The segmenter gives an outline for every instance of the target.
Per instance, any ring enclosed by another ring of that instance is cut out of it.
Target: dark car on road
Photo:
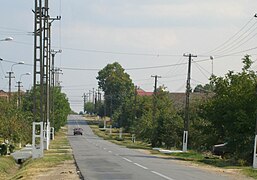
[[[83,129],[81,128],[74,128],[73,130],[73,134],[76,135],[83,135]]]

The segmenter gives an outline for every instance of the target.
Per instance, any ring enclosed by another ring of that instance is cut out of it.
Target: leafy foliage
[[[20,107],[17,106],[17,98],[13,97],[9,102],[4,99],[0,99],[0,136],[3,140],[7,140],[11,143],[23,143],[21,144],[31,143],[32,127],[32,122],[36,120],[37,122],[40,118],[39,113],[36,114],[36,119],[34,119],[33,112],[33,92],[29,90],[22,98],[22,102]],[[54,88],[54,100],[53,98],[54,105],[54,111],[52,111],[50,119],[51,126],[55,126],[54,127],[57,132],[60,128],[60,127],[66,124],[67,116],[70,112],[70,107],[67,98],[65,94],[61,92],[60,88]],[[36,95],[39,99],[39,93],[37,90]],[[38,102],[37,106],[41,105]]]
[[[151,143],[154,148],[155,146],[160,147],[164,145],[168,148],[173,147],[179,147],[181,144],[181,134],[183,125],[183,121],[181,117],[177,113],[175,109],[171,100],[170,100],[168,92],[163,91],[162,88],[159,88],[155,97],[145,97],[141,98],[142,102],[139,102],[144,110],[141,112],[141,116],[138,120],[137,131],[140,137]],[[152,105],[155,103],[155,106]]]
[[[128,126],[130,120],[131,119],[127,118],[125,110],[127,110],[126,106],[127,107],[131,104],[131,100],[134,94],[134,86],[130,77],[127,73],[125,73],[123,68],[122,67],[119,63],[116,62],[112,64],[109,64],[100,71],[98,73],[98,78],[97,76],[99,88],[101,88],[104,92],[105,105],[104,105],[106,115],[111,117],[117,124],[119,126],[124,126],[124,127]]]
[[[228,72],[224,78],[220,77],[212,77],[211,82],[215,87],[214,91],[216,95],[206,103],[202,108],[201,115],[206,121],[208,132],[212,134],[212,138],[207,141],[214,143],[227,142],[231,153],[235,158],[239,159],[241,158],[250,161],[252,156],[254,135],[255,130],[256,108],[257,103],[256,92],[256,74],[249,69],[252,63],[248,55],[243,58],[244,67],[242,68],[242,72],[238,73],[234,73],[233,71]]]

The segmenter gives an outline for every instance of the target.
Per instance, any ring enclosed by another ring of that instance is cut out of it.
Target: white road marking
[[[123,159],[129,162],[133,162],[132,161],[128,159],[123,157]]]
[[[133,163],[136,165],[144,169],[148,169],[148,168],[137,163]]]
[[[106,150],[106,148],[102,148],[105,150]]]
[[[110,153],[112,153],[112,151],[107,151]]]
[[[154,171],[150,171],[153,173],[164,178],[164,179],[171,180],[175,180],[173,179],[168,177],[160,173]]]

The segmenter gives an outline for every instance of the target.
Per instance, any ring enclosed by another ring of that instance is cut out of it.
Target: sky
[[[203,85],[209,82],[209,78],[212,73],[217,76],[223,76],[229,71],[239,72],[242,67],[242,59],[245,54],[250,54],[253,61],[257,60],[257,20],[254,16],[257,12],[257,2],[252,0],[164,0],[55,0],[49,0],[50,6],[49,12],[51,17],[61,16],[61,20],[52,22],[52,49],[57,50],[61,49],[62,53],[55,54],[55,66],[63,69],[60,78],[63,93],[67,94],[72,109],[77,112],[83,110],[83,94],[97,88],[97,82],[96,78],[98,71],[113,62],[119,62],[132,79],[133,83],[146,91],[153,91],[154,79],[150,76],[155,75],[162,76],[158,80],[158,85],[163,85],[171,92],[185,92],[188,64],[188,58],[182,55],[190,53],[197,56],[192,60],[191,85],[193,89],[198,83]],[[4,59],[0,63],[0,89],[8,92],[8,80],[6,72],[13,70],[15,77],[12,81],[12,91],[17,91],[17,81],[21,80],[24,91],[31,89],[33,82],[32,75],[22,75],[28,72],[33,73],[33,38],[32,34],[34,27],[33,0],[0,0],[1,4],[0,19],[0,39],[13,36],[13,41],[0,41],[0,58]],[[13,65],[20,61],[24,61],[25,65]],[[255,62],[251,68],[256,71],[257,67]]]

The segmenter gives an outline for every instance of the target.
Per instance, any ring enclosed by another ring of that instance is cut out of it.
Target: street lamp
[[[9,78],[9,90],[8,94],[9,100],[10,102],[11,92],[11,79],[15,77],[13,75],[12,77],[13,71],[13,66],[21,64],[25,64],[23,63],[25,62],[21,61],[17,63],[14,63],[11,67],[11,71],[7,72],[8,76],[5,77],[8,78]]]
[[[28,72],[24,74],[22,74],[21,73],[20,78],[18,82],[17,81],[18,85],[18,107],[19,107],[21,103],[21,99],[20,88],[22,87],[21,84],[21,80],[22,76],[28,75],[32,75],[30,74],[32,73]]]

